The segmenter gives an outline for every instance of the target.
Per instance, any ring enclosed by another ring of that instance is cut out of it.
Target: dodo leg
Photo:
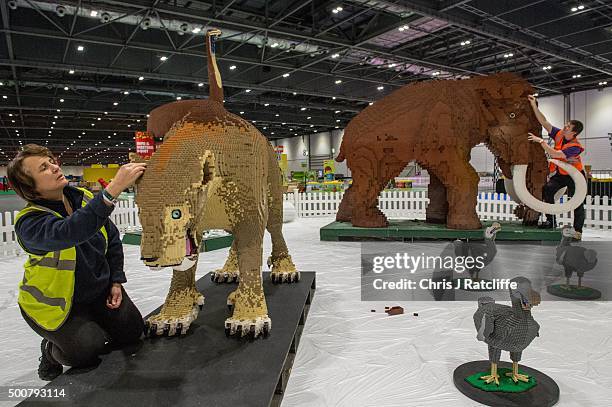
[[[234,240],[229,251],[229,254],[223,267],[220,269],[214,271],[211,276],[212,281],[219,283],[226,282],[228,283],[237,282],[239,278],[239,273],[238,260],[236,252],[236,244]]]
[[[499,376],[497,370],[497,363],[499,362],[501,355],[501,350],[490,346],[488,347],[489,355],[489,359],[491,362],[491,371],[489,375],[481,376],[480,379],[485,381],[487,384],[493,382],[497,385],[499,385]]]
[[[233,335],[242,336],[249,335],[254,338],[262,334],[267,335],[271,328],[271,321],[269,317],[261,279],[262,247],[264,224],[242,224],[235,233],[235,237],[240,273],[240,280],[237,290],[231,293],[227,301],[234,304],[232,316],[225,321],[225,330],[227,335]]]
[[[159,314],[149,317],[145,324],[145,333],[150,336],[161,335],[167,334],[169,336],[186,333],[191,323],[197,318],[199,311],[204,303],[204,296],[198,292],[195,285],[195,276],[197,265],[197,259],[196,262],[192,267],[185,271],[173,270],[173,274],[169,291],[165,301]]]
[[[518,370],[518,363],[521,358],[521,352],[510,352],[510,356],[512,361],[512,372],[506,373],[506,376],[511,377],[515,384],[519,382],[517,381],[528,382],[529,380],[529,375],[520,374]]]

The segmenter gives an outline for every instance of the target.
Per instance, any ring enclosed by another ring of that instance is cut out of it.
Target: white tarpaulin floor
[[[453,369],[464,362],[487,358],[487,346],[477,341],[472,317],[477,305],[473,302],[432,302],[374,303],[360,301],[360,244],[356,242],[319,242],[319,228],[334,219],[330,218],[297,219],[284,227],[285,236],[295,263],[301,270],[317,272],[317,287],[283,402],[283,406],[471,406],[478,405],[457,391],[452,380]],[[549,375],[559,384],[561,394],[558,406],[612,406],[612,303],[546,301],[533,310],[533,315],[541,326],[540,335],[524,352],[522,362]],[[0,316],[3,328],[0,332],[0,386],[39,387],[46,383],[39,380],[36,371],[40,354],[40,339],[22,320],[16,303],[17,285],[22,276],[22,266],[25,256],[2,258],[0,268]],[[161,305],[169,286],[170,270],[150,271],[140,262],[138,246],[125,246],[127,283],[125,289],[144,315]],[[199,262],[198,278],[222,265],[227,254],[225,249],[203,254]],[[405,315],[389,317],[382,311],[386,305],[403,305]],[[612,240],[612,234],[586,231],[585,239]],[[264,252],[265,259],[269,255],[270,243],[268,235]],[[0,401],[1,406],[15,404]],[[509,359],[504,351],[502,359]]]

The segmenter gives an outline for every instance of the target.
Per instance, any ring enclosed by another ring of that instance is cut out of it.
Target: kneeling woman
[[[10,163],[7,170],[9,179],[15,192],[28,203],[17,215],[15,230],[20,245],[29,254],[23,279],[20,284],[18,301],[23,318],[34,331],[42,337],[39,377],[44,380],[51,380],[63,372],[63,366],[84,367],[94,365],[99,361],[98,356],[112,347],[138,342],[143,329],[142,317],[121,285],[127,281],[123,269],[124,256],[118,229],[108,218],[114,208],[114,200],[122,191],[135,183],[145,170],[145,164],[128,164],[120,167],[114,179],[105,190],[96,195],[84,189],[70,187],[53,155],[46,147],[28,143]]]

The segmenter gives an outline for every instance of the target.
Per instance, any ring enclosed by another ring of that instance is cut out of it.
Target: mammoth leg
[[[430,182],[428,188],[428,193],[429,203],[426,210],[426,223],[432,223],[442,224],[446,223],[448,211],[447,190],[440,180],[433,171],[428,170],[430,177]]]
[[[352,225],[360,227],[385,227],[389,225],[386,216],[382,213],[378,207],[378,199],[379,195],[389,180],[398,175],[407,163],[396,160],[391,154],[378,160],[372,152],[367,156],[362,156],[356,160],[353,160],[351,168],[354,182],[352,187],[353,191],[353,202]]]
[[[344,194],[336,215],[336,221],[343,222],[351,222],[352,218],[353,205],[354,195],[353,185],[350,185],[348,189],[346,190]]]
[[[475,170],[469,163],[468,159],[457,156],[448,160],[447,163],[446,171],[438,171],[436,175],[440,178],[443,184],[447,185],[448,210],[447,223],[447,227],[453,229],[480,229],[482,226],[476,211],[479,177]]]

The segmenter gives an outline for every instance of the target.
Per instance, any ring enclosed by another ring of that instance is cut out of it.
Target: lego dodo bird
[[[562,239],[556,251],[556,260],[557,264],[562,265],[564,269],[566,280],[566,285],[561,287],[565,289],[571,289],[570,283],[570,279],[575,271],[578,276],[578,288],[582,288],[582,278],[585,272],[593,269],[597,263],[597,252],[591,249],[587,249],[583,247],[570,245],[574,239],[575,233],[574,229],[570,226],[565,226],[562,230]]]
[[[465,242],[458,239],[453,242],[455,252],[455,256],[460,256],[465,257],[470,256],[474,258],[481,257],[484,267],[469,267],[467,270],[472,280],[477,281],[479,280],[479,272],[491,262],[494,258],[497,252],[495,241],[496,235],[501,229],[501,225],[495,221],[491,226],[487,227],[484,232],[484,243],[480,242]]]
[[[509,288],[512,306],[496,304],[494,299],[490,297],[481,297],[478,301],[478,308],[474,315],[474,322],[478,333],[477,339],[488,344],[489,360],[491,364],[491,374],[479,377],[487,383],[495,382],[499,386],[499,376],[497,372],[497,365],[500,359],[502,350],[509,352],[513,367],[511,373],[506,373],[516,384],[518,381],[529,382],[529,376],[518,373],[518,366],[523,350],[527,348],[536,336],[539,336],[539,325],[532,317],[531,308],[540,304],[540,294],[532,289],[531,281],[524,277],[516,277],[510,281],[516,283],[516,288]]]

